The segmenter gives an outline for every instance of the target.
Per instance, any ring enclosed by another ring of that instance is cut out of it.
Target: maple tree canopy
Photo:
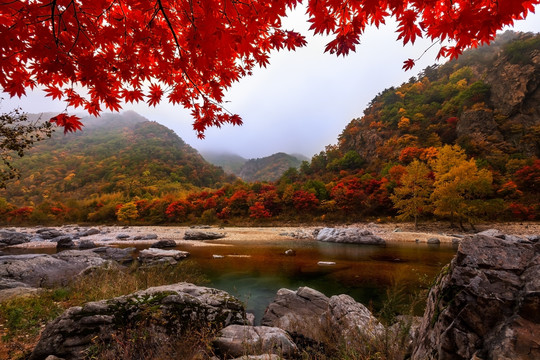
[[[281,22],[288,10],[296,7],[302,0],[0,0],[0,85],[11,97],[24,95],[27,88],[42,87],[51,98],[65,100],[69,107],[82,107],[89,113],[96,116],[105,108],[118,112],[124,102],[146,102],[154,107],[166,98],[170,102],[192,110],[194,130],[203,138],[206,127],[227,123],[241,124],[241,118],[222,107],[224,91],[243,76],[250,75],[254,66],[267,66],[271,50],[293,50],[306,44],[305,38],[297,32],[283,28]],[[387,18],[394,17],[398,23],[398,40],[414,43],[416,37],[427,37],[435,42],[448,40],[451,45],[440,47],[438,56],[456,58],[464,49],[493,41],[497,31],[532,12],[540,0],[309,0],[306,8],[313,33],[332,35],[325,51],[342,56],[354,51],[366,26],[383,24]],[[50,120],[68,131],[80,129],[79,117],[63,113]],[[414,67],[414,59],[408,59],[403,66],[406,70]]]

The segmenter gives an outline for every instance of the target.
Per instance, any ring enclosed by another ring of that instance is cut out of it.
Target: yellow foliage
[[[410,125],[410,119],[406,117],[402,117],[398,124],[398,128],[401,129],[405,129],[409,127]]]

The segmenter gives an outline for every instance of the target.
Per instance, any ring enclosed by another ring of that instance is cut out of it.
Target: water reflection
[[[211,281],[210,286],[224,290],[241,299],[247,304],[248,311],[254,313],[258,322],[267,306],[272,301],[278,289],[283,288],[296,289],[301,286],[308,286],[322,292],[328,296],[345,293],[366,305],[371,305],[375,311],[379,308],[388,288],[397,282],[406,286],[408,291],[413,292],[419,288],[424,280],[434,278],[443,266],[449,263],[456,251],[451,245],[429,246],[425,244],[409,243],[397,243],[384,246],[368,246],[326,243],[305,240],[272,242],[260,241],[229,242],[225,239],[208,243],[216,246],[195,247],[185,243],[176,249],[190,252],[190,258],[198,264]],[[318,261],[329,261],[337,263],[331,266],[319,266]],[[296,256],[285,256],[286,249],[295,249]],[[29,253],[28,249],[8,252]],[[54,253],[56,249],[48,249],[40,252]],[[234,246],[217,246],[220,244],[229,244]],[[139,250],[148,246],[136,246]],[[213,255],[222,255],[218,259]]]
[[[238,243],[233,247],[195,247],[183,246],[178,248],[192,253],[191,258],[200,264],[203,270],[211,280],[211,285],[229,292],[247,303],[248,310],[256,314],[256,321],[260,319],[266,307],[273,299],[278,289],[283,287],[293,289],[303,286],[308,286],[318,290],[329,296],[344,293],[367,305],[371,304],[375,310],[379,307],[387,289],[395,282],[406,285],[411,293],[421,285],[421,279],[433,278],[446,263],[447,265],[456,251],[450,246],[429,247],[425,244],[407,243],[391,244],[384,247],[323,243],[311,241],[299,242],[257,243]],[[337,264],[332,266],[319,266],[318,261],[331,261]],[[296,251],[296,256],[284,256],[285,251],[290,248]],[[214,254],[222,254],[223,258],[213,258]]]

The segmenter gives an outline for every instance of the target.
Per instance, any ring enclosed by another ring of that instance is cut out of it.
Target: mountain
[[[481,165],[501,174],[509,173],[540,156],[540,34],[506,32],[498,37],[490,46],[484,46],[466,52],[456,60],[428,67],[416,77],[397,87],[391,87],[378,94],[364,111],[364,115],[351,121],[342,132],[336,145],[331,145],[319,154],[313,157],[308,172],[317,173],[361,169],[371,173],[383,173],[396,164],[403,163],[429,149],[447,144],[457,144],[465,150],[468,156],[474,157]]]
[[[260,181],[274,181],[278,179],[291,167],[298,168],[303,161],[294,156],[280,152],[267,157],[248,160],[241,168],[237,175],[245,181],[249,182]]]
[[[189,146],[171,130],[162,125],[148,120],[132,111],[119,114],[106,114],[99,118],[86,118],[82,120],[85,126],[82,131],[65,134],[56,131],[52,137],[36,144],[24,157],[12,162],[21,172],[21,178],[8,184],[6,189],[1,191],[0,195],[15,204],[39,203],[47,199],[51,200],[80,199],[102,194],[123,193],[127,197],[139,196],[143,197],[190,190],[199,187],[214,187],[226,182],[234,181],[235,177],[227,176],[222,169],[206,162],[197,151]],[[34,115],[29,118],[38,118]]]
[[[238,155],[230,153],[215,152],[209,151],[200,152],[205,160],[214,165],[221,167],[226,173],[238,175],[242,167],[248,160]]]

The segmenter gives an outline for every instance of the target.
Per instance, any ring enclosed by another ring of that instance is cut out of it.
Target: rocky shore
[[[430,291],[424,317],[397,317],[395,323],[383,325],[366,307],[345,294],[329,297],[311,288],[279,289],[273,302],[268,305],[260,325],[254,326],[242,303],[224,291],[183,283],[151,288],[128,295],[71,308],[46,326],[30,359],[83,359],[97,343],[107,347],[126,327],[152,335],[147,340],[168,344],[205,324],[214,329],[209,350],[196,356],[200,359],[297,359],[353,344],[363,351],[378,344],[394,344],[401,358],[424,359],[534,359],[540,358],[540,248],[540,233],[511,235],[492,228],[474,235],[450,236],[459,239],[457,254],[449,265],[444,268]],[[126,264],[133,260],[133,248],[120,249],[97,245],[127,241],[164,241],[164,232],[132,231],[137,228],[64,228],[58,229],[36,229],[32,232],[5,230],[0,233],[0,241],[27,244],[70,238],[73,249],[50,255],[0,255],[0,293],[8,292],[12,296],[15,289],[38,291],[41,287],[64,282],[84,271],[110,264]],[[148,260],[139,253],[140,261],[148,266],[156,264],[173,264],[189,255],[178,251],[155,247],[149,249]],[[312,241],[321,233],[326,237],[337,234],[338,240],[350,232],[337,229],[312,231],[304,229],[266,229],[282,237],[297,237]],[[386,240],[374,231],[369,233],[353,231],[354,238],[365,236],[378,242]],[[244,230],[236,229],[237,241],[247,240],[254,229]],[[210,234],[230,236],[226,229],[195,229]],[[184,234],[177,228],[169,228],[181,238]],[[205,243],[213,240],[179,240]],[[90,241],[96,246],[89,249],[79,249],[88,246]],[[112,240],[98,239],[106,236]]]

